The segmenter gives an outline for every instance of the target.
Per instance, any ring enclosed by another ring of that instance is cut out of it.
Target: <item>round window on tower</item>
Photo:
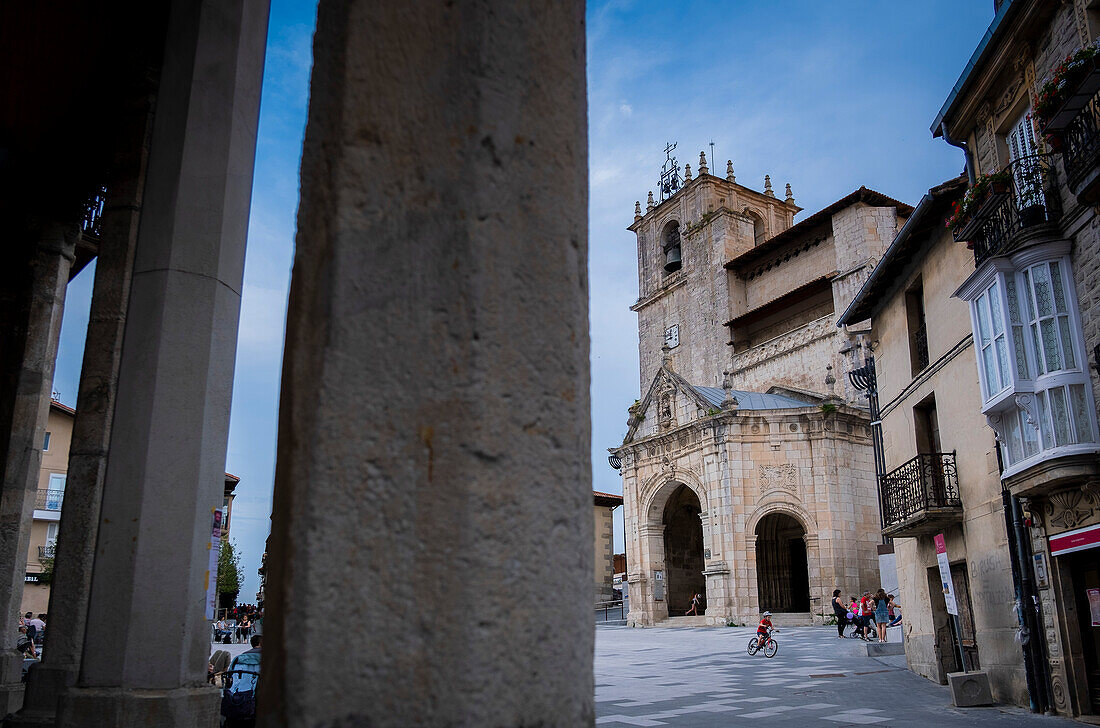
[[[682,265],[681,245],[680,241],[679,224],[676,220],[672,220],[667,223],[662,232],[661,238],[662,242],[662,249],[664,256],[664,269],[667,273],[671,273],[681,269]]]

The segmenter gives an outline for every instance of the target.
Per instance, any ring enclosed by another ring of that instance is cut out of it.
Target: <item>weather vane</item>
[[[676,142],[671,142],[666,145],[666,161],[662,167],[658,185],[659,195],[659,201],[663,201],[673,195],[680,187],[682,183],[679,174],[679,166],[676,158],[670,154],[676,147]]]

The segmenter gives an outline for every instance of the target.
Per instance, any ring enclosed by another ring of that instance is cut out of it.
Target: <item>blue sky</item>
[[[914,204],[928,188],[962,171],[961,152],[932,137],[927,128],[992,18],[993,0],[902,2],[653,2],[614,0],[588,3],[591,324],[592,328],[593,489],[621,493],[620,477],[607,465],[606,448],[619,444],[625,432],[626,407],[638,397],[636,315],[628,310],[637,297],[635,239],[625,228],[633,220],[633,203],[654,187],[666,142],[676,141],[679,160],[694,165],[713,140],[721,173],[732,158],[739,182],[762,190],[764,174],[770,174],[778,194],[789,181],[805,216],[863,185]],[[274,467],[283,328],[294,238],[300,152],[306,117],[315,3],[273,0],[262,100],[229,445],[226,470],[241,477],[231,533],[242,554],[245,580],[241,600],[251,601],[258,586],[257,570],[268,530]],[[94,266],[70,283],[54,387],[66,404],[74,405]],[[622,533],[618,528],[616,550],[622,550]]]

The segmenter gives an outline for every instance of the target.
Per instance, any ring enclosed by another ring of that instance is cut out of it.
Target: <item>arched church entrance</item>
[[[680,485],[671,495],[665,507],[663,519],[667,601],[669,616],[681,616],[690,608],[693,595],[697,593],[702,594],[705,601],[704,551],[702,522],[700,518],[701,508],[699,500],[693,490],[685,485]]]
[[[761,611],[806,613],[810,611],[810,596],[807,555],[804,528],[796,519],[786,513],[772,513],[761,519],[756,528],[756,552],[758,595]]]

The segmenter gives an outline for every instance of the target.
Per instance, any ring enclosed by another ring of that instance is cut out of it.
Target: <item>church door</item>
[[[805,613],[810,611],[810,601],[807,554],[805,543],[805,530],[797,520],[787,514],[775,513],[764,517],[758,524],[756,530],[756,557],[759,606],[761,611]]]
[[[690,609],[692,597],[697,593],[703,596],[705,612],[706,582],[703,572],[705,567],[702,523],[700,519],[701,508],[698,498],[690,488],[681,484],[670,497],[664,512],[664,542],[667,597],[667,603],[670,617],[682,616]]]

